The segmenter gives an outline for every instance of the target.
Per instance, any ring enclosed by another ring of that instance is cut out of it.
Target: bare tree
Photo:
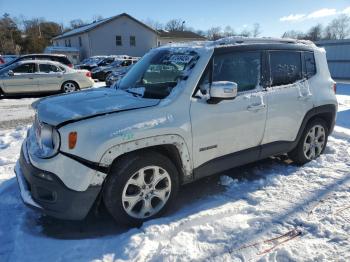
[[[164,29],[164,25],[158,21],[154,20],[150,18],[146,18],[148,19],[143,20],[143,24],[144,23],[152,28],[156,30],[159,30]]]
[[[222,32],[221,27],[214,27],[210,28],[207,32],[207,38],[210,40],[215,40],[219,39],[223,37],[223,33]]]
[[[73,19],[75,20],[71,20],[70,23],[70,28],[73,29],[78,28],[82,26],[88,24],[81,19]]]
[[[166,30],[171,31],[183,31],[184,29],[184,23],[186,22],[181,19],[172,19],[166,23],[165,28]]]
[[[241,31],[240,36],[246,37],[250,37],[252,34],[252,32],[247,29],[245,29]]]
[[[344,39],[349,36],[350,36],[350,17],[346,15],[340,15],[339,17],[332,20],[325,30],[324,37],[327,39]]]
[[[299,39],[305,39],[305,35],[304,33],[300,31],[291,30],[286,32],[282,35],[282,38],[286,38]]]
[[[223,35],[226,37],[230,37],[235,35],[235,31],[234,30],[231,26],[227,25],[224,29]]]
[[[252,36],[254,37],[258,37],[261,33],[261,28],[259,23],[255,23],[253,26],[252,32]]]
[[[94,15],[92,19],[93,19],[93,22],[97,22],[103,20],[104,19],[102,15]]]
[[[323,28],[322,24],[317,24],[309,29],[308,33],[306,34],[305,38],[312,41],[317,41],[322,39]]]

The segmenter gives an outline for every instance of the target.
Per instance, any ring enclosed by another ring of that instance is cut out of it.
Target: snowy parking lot
[[[42,215],[26,207],[21,201],[18,186],[13,169],[20,151],[20,147],[33,116],[33,112],[28,106],[38,98],[6,99],[0,101],[0,261],[180,261],[350,261],[350,85],[339,84],[337,94],[339,109],[336,126],[324,154],[320,157],[302,167],[295,166],[283,158],[271,158],[226,172],[185,186],[180,190],[178,203],[163,217],[149,221],[140,228],[129,229],[120,227],[105,213],[97,217],[92,214],[81,222],[59,221]]]

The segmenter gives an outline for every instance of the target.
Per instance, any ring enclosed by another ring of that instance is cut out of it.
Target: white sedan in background
[[[29,60],[27,61],[22,61],[8,66],[0,70],[0,95],[7,96],[23,94],[50,93],[54,93],[61,92],[66,93],[75,91],[93,86],[94,82],[91,77],[91,73],[86,70],[78,70],[70,68],[60,63],[46,60]]]

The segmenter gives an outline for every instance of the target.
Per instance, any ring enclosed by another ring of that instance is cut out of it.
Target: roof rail
[[[242,44],[271,43],[276,43],[295,44],[302,44],[310,46],[314,46],[316,45],[312,42],[307,40],[299,40],[287,38],[273,38],[269,37],[253,38],[248,37],[232,36],[234,37],[230,37],[222,38],[212,42],[212,45],[216,46],[219,45],[229,45]]]

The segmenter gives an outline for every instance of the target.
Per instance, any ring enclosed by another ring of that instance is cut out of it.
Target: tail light
[[[86,76],[90,78],[92,77],[91,72],[89,70],[87,73],[86,71]]]
[[[336,83],[334,83],[333,86],[333,90],[336,95],[337,86],[336,88]]]
[[[73,64],[68,64],[67,66],[71,68],[73,68]]]

